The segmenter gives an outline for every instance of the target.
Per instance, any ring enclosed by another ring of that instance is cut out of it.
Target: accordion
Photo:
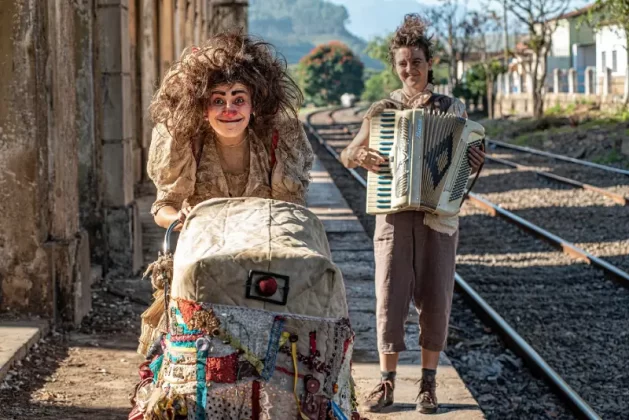
[[[484,144],[484,129],[480,124],[455,115],[422,109],[410,110],[387,110],[371,119],[369,147],[376,150],[389,160],[380,167],[379,173],[368,172],[367,184],[367,214],[386,214],[410,210],[420,210],[435,214],[449,216],[457,214],[462,203],[471,169],[468,160],[468,152],[470,148]]]

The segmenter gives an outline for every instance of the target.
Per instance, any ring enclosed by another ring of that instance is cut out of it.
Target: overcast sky
[[[405,13],[420,12],[424,8],[441,4],[439,0],[327,0],[333,3],[343,5],[347,8],[350,17],[350,21],[347,26],[349,31],[358,36],[367,40],[377,36],[383,36],[393,31],[401,22]],[[471,9],[479,9],[484,2],[469,0],[467,6]],[[572,0],[572,9],[583,6],[591,2],[580,0]],[[463,4],[463,0],[459,3]]]

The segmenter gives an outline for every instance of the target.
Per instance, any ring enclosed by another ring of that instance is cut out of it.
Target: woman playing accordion
[[[455,258],[458,236],[458,216],[444,216],[421,211],[403,211],[398,213],[377,215],[374,235],[377,329],[382,381],[367,398],[363,406],[366,411],[377,412],[393,403],[398,352],[405,351],[404,328],[411,298],[419,314],[422,368],[417,410],[423,413],[435,413],[438,407],[435,390],[435,376],[440,353],[445,347],[454,284]],[[426,23],[416,14],[405,15],[404,23],[397,29],[389,44],[389,59],[403,85],[402,89],[391,92],[390,98],[376,103],[368,110],[359,133],[341,155],[344,165],[350,168],[361,166],[370,171],[377,173],[386,159],[375,150],[369,147],[370,120],[388,108],[420,108],[448,113],[467,118],[465,107],[458,99],[433,93],[431,39],[425,35]],[[477,172],[484,161],[484,153],[478,148],[470,148],[469,163],[473,172]]]

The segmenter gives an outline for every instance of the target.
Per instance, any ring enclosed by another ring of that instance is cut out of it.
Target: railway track
[[[503,207],[512,207],[517,219],[523,219],[513,200],[495,194],[515,194],[512,190],[501,191],[511,180],[504,177],[508,173],[514,179],[520,179],[514,190],[520,192],[520,201],[530,201],[536,184],[539,190],[539,173],[527,167],[504,168],[505,162],[493,161],[482,171],[495,178],[489,183],[482,176],[475,187],[483,196],[473,194],[462,210],[459,256],[457,263],[457,286],[474,308],[533,369],[543,375],[547,381],[580,418],[598,418],[597,412],[604,417],[623,418],[629,403],[615,403],[629,395],[626,384],[622,382],[627,376],[617,374],[625,368],[622,358],[628,356],[626,308],[629,303],[629,293],[604,279],[604,272],[623,282],[628,278],[625,271],[558,236],[552,235],[556,243],[567,255],[551,250],[548,246],[501,221],[493,220],[470,203],[482,204],[494,214],[510,212]],[[327,152],[335,154],[347,145],[358,127],[356,113],[336,111],[332,117],[345,118],[345,127],[337,121],[327,127],[316,114],[309,117],[309,127]],[[602,194],[589,188],[557,187],[553,178],[553,186],[544,185],[537,194],[547,198],[545,205],[530,214],[537,218],[549,204],[557,204],[552,218],[563,208],[571,209],[562,201],[562,196],[579,190],[576,200],[583,200],[583,193],[591,200],[601,200],[596,206],[622,214],[628,208],[614,200],[614,194]],[[606,240],[617,228],[589,233],[596,240],[588,244],[589,249],[610,249],[594,245]],[[566,218],[559,217],[556,227],[564,223],[561,233],[578,230],[574,222],[565,227]],[[351,172],[357,183],[363,184],[365,172],[360,169]],[[502,206],[489,205],[486,196],[503,199]],[[570,384],[592,405],[593,409],[566,384]],[[613,192],[624,197],[623,183]],[[628,253],[621,247],[619,259],[625,260]],[[598,271],[588,265],[600,263],[604,271]],[[534,220],[543,225],[548,225],[548,220]],[[599,188],[608,193],[609,184]],[[602,382],[596,373],[601,373],[606,380]],[[521,331],[522,337],[512,334],[516,330]],[[619,355],[609,353],[610,348],[618,351]],[[617,236],[628,236],[621,230]],[[583,238],[582,232],[573,237]]]

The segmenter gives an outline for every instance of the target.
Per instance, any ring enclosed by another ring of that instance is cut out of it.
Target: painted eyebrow
[[[241,94],[245,94],[248,92],[244,90],[236,90],[231,92],[233,96],[234,95]],[[223,96],[227,95],[225,91],[221,91],[215,90],[210,93],[214,94],[218,94]]]

